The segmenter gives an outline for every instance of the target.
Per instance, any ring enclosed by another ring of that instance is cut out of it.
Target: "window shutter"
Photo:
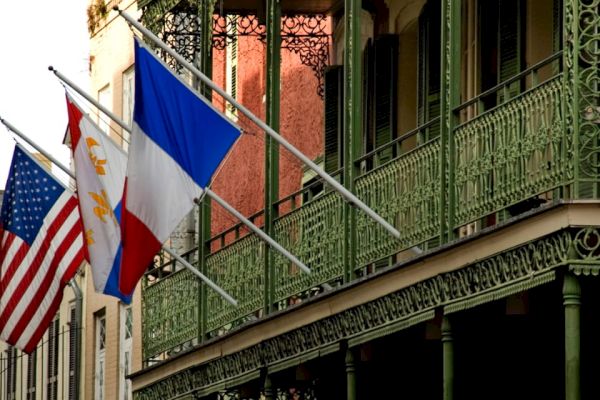
[[[440,80],[441,32],[441,5],[439,0],[431,0],[425,5],[419,20],[419,43],[418,74],[418,124],[422,125],[440,116]],[[422,140],[426,141],[438,136],[440,131],[440,124],[438,121],[428,129],[426,135]]]
[[[37,357],[37,350],[34,350],[28,357],[27,380],[27,397],[26,395],[27,400],[35,400],[36,396],[36,379]]]
[[[75,307],[70,308],[70,318],[69,341],[69,370],[68,383],[68,395],[69,400],[76,400],[78,397],[76,391],[76,370],[77,342],[76,340],[78,327],[76,317]]]
[[[341,137],[343,130],[343,66],[332,66],[325,71],[325,92],[324,103],[325,107],[324,150],[324,167],[326,172],[332,173],[338,170],[341,166],[343,162],[343,153],[341,147],[342,142]]]
[[[397,35],[383,35],[376,38],[374,45],[374,128],[375,137],[374,144],[376,148],[386,144],[394,139],[397,128],[397,86],[398,54],[399,40]],[[383,154],[380,154],[379,162],[384,163],[393,157],[392,148],[388,148]]]
[[[516,75],[521,71],[522,63],[522,25],[521,21],[523,13],[522,8],[523,5],[521,0],[499,0],[498,7],[498,84]],[[509,86],[509,93],[510,99],[520,93],[520,82],[518,80]],[[501,92],[498,94],[500,102],[507,99],[503,99],[504,93]]]
[[[555,52],[559,51],[562,47],[562,0],[553,0],[553,48]]]
[[[17,366],[17,352],[15,347],[9,346],[7,350],[7,358],[6,379],[6,390],[7,400],[12,400],[16,399],[16,388]]]
[[[48,348],[47,371],[47,400],[57,400],[58,376],[58,366],[59,344],[59,321],[58,316],[51,322],[48,333]]]

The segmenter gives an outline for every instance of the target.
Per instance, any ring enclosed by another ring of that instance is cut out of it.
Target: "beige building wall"
[[[118,116],[122,116],[123,96],[123,73],[129,70],[134,63],[133,48],[133,34],[124,20],[112,8],[115,2],[119,7],[135,17],[139,17],[135,1],[127,0],[119,2],[110,1],[107,5],[108,14],[102,18],[94,31],[90,36],[90,94],[98,100],[100,91],[108,86],[111,94],[109,108]],[[84,365],[85,399],[96,399],[95,386],[97,348],[96,344],[97,328],[97,315],[104,313],[106,324],[105,370],[104,385],[104,399],[124,399],[123,389],[120,384],[120,378],[123,373],[123,365],[121,355],[121,328],[124,324],[122,312],[123,304],[113,297],[95,293],[89,266],[86,270],[86,299],[84,308],[85,324],[85,360]],[[141,300],[139,284],[135,291],[132,303],[133,316],[132,371],[141,370]],[[121,128],[116,123],[110,122],[110,135],[118,143],[123,145]],[[108,117],[102,116],[103,120],[108,121]],[[92,114],[97,113],[93,109]]]

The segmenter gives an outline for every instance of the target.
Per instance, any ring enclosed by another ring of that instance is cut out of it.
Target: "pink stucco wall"
[[[311,68],[302,64],[298,55],[284,49],[282,52],[280,133],[290,142],[313,160],[323,152],[323,99],[317,94],[318,82]],[[213,184],[213,190],[246,216],[256,213],[264,208],[265,150],[265,133],[241,115],[238,122],[244,133],[217,174]],[[264,121],[266,109],[265,99],[266,73],[265,63],[266,45],[254,37],[239,37],[238,76],[237,97],[239,101]],[[302,170],[303,164],[286,150],[280,148],[280,165],[279,194],[281,198],[301,188]],[[219,233],[237,223],[233,217],[213,202],[212,223],[212,235]],[[225,88],[225,51],[215,50],[213,56],[213,79],[218,84]],[[223,111],[224,107],[221,98],[214,98],[214,102]],[[259,218],[256,223],[263,223]]]

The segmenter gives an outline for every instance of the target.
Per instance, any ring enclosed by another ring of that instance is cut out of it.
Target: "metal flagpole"
[[[221,288],[194,267],[187,261],[178,255],[171,249],[165,246],[161,247],[168,253],[177,259],[185,267],[198,277],[207,283],[212,288],[234,306],[237,306],[237,301]],[[24,134],[7,121],[0,117],[0,122],[4,125],[11,131],[33,147],[73,179],[75,179],[74,174],[69,169],[32,141]]]
[[[349,202],[364,212],[375,221],[381,225],[395,237],[400,240],[400,235],[399,231],[386,221],[374,211],[312,161],[269,126],[236,100],[180,55],[166,44],[154,34],[129,15],[115,6],[113,9],[119,13],[124,19],[185,67],[204,83],[209,87],[218,93],[226,100],[245,115],[275,140],[303,162],[312,170],[320,176],[337,191]]]
[[[249,220],[242,215],[233,207],[215,193],[209,189],[204,189],[204,193],[216,201],[228,211],[236,217],[252,231],[256,233],[263,240],[297,266],[307,273],[311,273],[310,269],[296,257],[284,248]],[[53,68],[49,68],[56,76],[78,93],[85,97],[91,104],[97,107],[102,111],[104,111],[96,100],[87,95],[84,91],[71,81],[65,78],[60,72]],[[120,125],[124,129],[131,133],[132,128],[114,114],[105,114],[108,116]]]
[[[75,91],[101,111],[120,126],[129,132],[131,131],[131,127],[129,126],[123,121],[108,109],[91,97],[91,96],[81,89],[73,82],[61,73],[52,66],[48,66],[48,70],[52,72],[62,81],[70,87],[74,89]]]

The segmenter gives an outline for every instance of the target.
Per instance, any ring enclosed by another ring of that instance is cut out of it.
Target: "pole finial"
[[[121,13],[121,11],[118,6],[119,5],[114,5],[112,9],[117,12],[120,13]]]
[[[49,67],[48,65],[48,70],[54,72],[54,68],[51,64]]]

